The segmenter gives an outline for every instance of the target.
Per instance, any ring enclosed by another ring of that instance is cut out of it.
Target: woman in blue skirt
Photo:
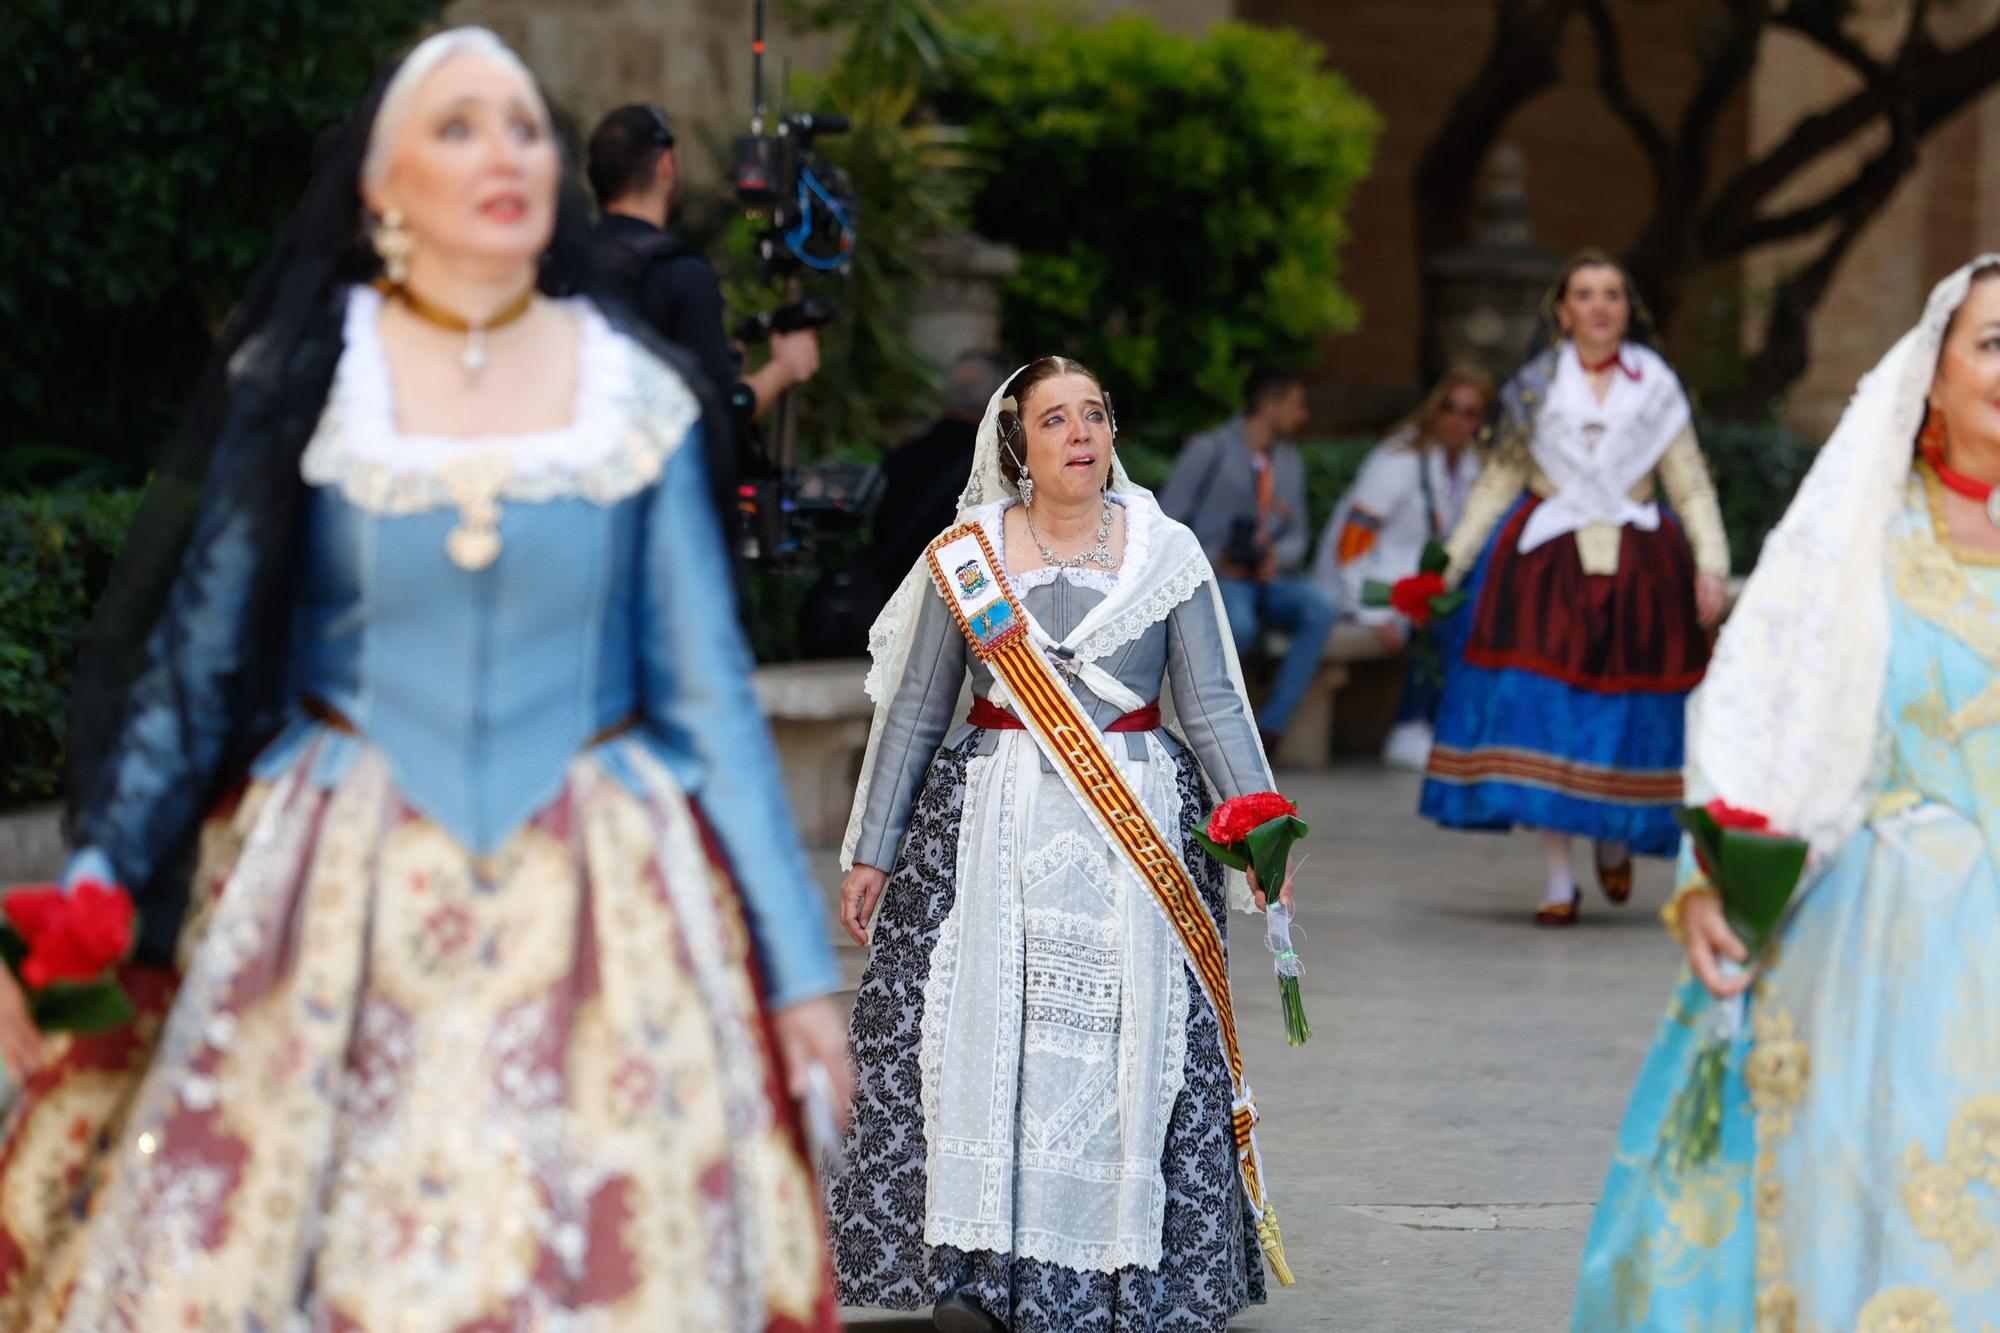
[[[1576,1331],[1737,1330],[1968,1333],[2000,1324],[2000,729],[2000,255],[1986,255],[1938,285],[1919,323],[1865,379],[1759,559],[1688,714],[1690,796],[1751,811],[1813,848],[1806,872],[1772,946],[1751,971],[1717,899],[1688,857],[1669,917],[1691,962],[1638,1080],[1587,1245],[1573,1314]],[[1662,1155],[1662,1129],[1719,1009],[1739,1007],[1723,1081],[1719,1150],[1698,1164]]]
[[[1673,814],[1682,800],[1683,704],[1707,666],[1708,632],[1724,610],[1729,555],[1712,482],[1695,438],[1687,397],[1663,358],[1631,337],[1636,302],[1625,271],[1601,252],[1585,252],[1568,262],[1547,304],[1562,337],[1518,371],[1501,390],[1500,436],[1450,542],[1447,581],[1470,591],[1470,605],[1440,627],[1447,676],[1421,803],[1421,813],[1451,827],[1497,831],[1520,826],[1542,830],[1548,874],[1536,922],[1561,927],[1576,922],[1580,897],[1571,866],[1571,839],[1592,838],[1603,891],[1615,903],[1630,897],[1632,852],[1670,856],[1678,840]]]

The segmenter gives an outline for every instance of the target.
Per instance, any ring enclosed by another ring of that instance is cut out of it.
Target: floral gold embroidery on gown
[[[1890,650],[1880,721],[1887,738],[1871,817],[1826,867],[1780,935],[1776,958],[1757,980],[1728,1075],[1721,1151],[1708,1168],[1676,1180],[1657,1158],[1661,1123],[1704,1031],[1709,996],[1691,976],[1683,980],[1639,1078],[1585,1253],[1572,1321],[1577,1333],[1622,1330],[1857,1330],[1861,1333],[1984,1329],[2000,1310],[2000,876],[2000,562],[1943,543],[1932,478],[1920,467],[1887,540]]]

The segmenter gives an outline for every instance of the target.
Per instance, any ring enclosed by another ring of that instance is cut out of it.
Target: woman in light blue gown
[[[2000,697],[2000,345],[2000,257],[1986,256],[1943,281],[1920,322],[1867,378],[1764,553],[1690,711],[1690,800],[1718,796],[1812,842],[1815,855],[1770,953],[1746,976],[1721,961],[1742,952],[1685,852],[1684,887],[1668,910],[1691,961],[1637,1082],[1582,1263],[1573,1329],[1942,1333],[2000,1327]],[[1659,1154],[1662,1125],[1721,998],[1748,988],[1748,1018],[1730,1051],[1720,1149],[1708,1163],[1674,1172]]]

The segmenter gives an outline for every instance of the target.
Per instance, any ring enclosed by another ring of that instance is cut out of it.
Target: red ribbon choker
[[[1587,373],[1598,374],[1616,367],[1632,380],[1637,382],[1641,377],[1640,370],[1622,362],[1622,346],[1602,361],[1594,364],[1583,357],[1580,347],[1577,351],[1578,360]]]
[[[1985,504],[1990,501],[1996,489],[1996,483],[1980,482],[1950,468],[1936,454],[1929,454],[1927,458],[1940,480],[1949,490]]]
[[[1940,453],[1926,449],[1924,456],[1941,483],[1949,489],[1982,505],[1989,521],[2000,528],[2000,487],[1993,483],[1981,482],[1956,471],[1944,464]]]

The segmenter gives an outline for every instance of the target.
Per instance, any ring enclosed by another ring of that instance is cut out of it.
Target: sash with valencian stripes
[[[1232,1121],[1243,1188],[1255,1216],[1260,1243],[1280,1285],[1292,1285],[1278,1225],[1264,1189],[1261,1158],[1254,1134],[1257,1112],[1244,1075],[1231,1003],[1223,941],[1188,873],[1110,757],[1103,738],[1031,639],[1027,619],[978,524],[968,524],[949,531],[932,543],[927,554],[932,577],[975,654],[1003,680],[1027,729],[1112,846],[1126,857],[1161,907],[1216,1015],[1234,1098]]]

